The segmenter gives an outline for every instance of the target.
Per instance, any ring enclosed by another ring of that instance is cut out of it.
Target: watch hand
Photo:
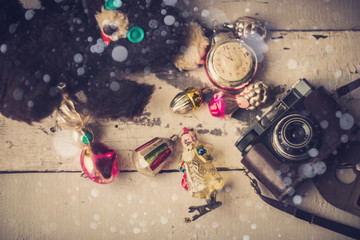
[[[228,52],[228,55],[226,55],[224,54],[223,56],[232,61],[233,61],[233,59],[230,52]]]

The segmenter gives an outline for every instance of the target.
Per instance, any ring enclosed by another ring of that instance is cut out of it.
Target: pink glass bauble
[[[212,101],[209,104],[209,109],[212,116],[220,118],[224,118],[231,117],[231,116],[235,111],[239,109],[239,107],[234,96],[234,95],[227,93],[223,92],[219,92],[215,94],[214,93]]]
[[[118,175],[120,170],[120,166],[117,160],[117,153],[106,145],[100,142],[92,142],[89,146],[85,146],[81,154],[81,164],[82,168],[87,176],[92,180],[97,183],[104,184],[112,182]]]

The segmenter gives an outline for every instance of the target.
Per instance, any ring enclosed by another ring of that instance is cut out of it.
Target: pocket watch
[[[250,81],[256,73],[258,66],[258,61],[254,50],[242,40],[234,37],[229,33],[218,33],[213,37],[210,50],[207,55],[205,65],[206,71],[212,83],[219,88],[231,91],[236,91],[245,87]]]
[[[224,24],[224,28],[228,31],[222,31],[214,35],[211,41],[211,46],[206,58],[205,67],[208,76],[213,84],[219,88],[229,91],[238,91],[244,88],[253,78],[258,68],[258,60],[256,54],[250,45],[247,44],[244,40],[245,38],[248,42],[266,38],[265,37],[267,31],[260,21],[249,17],[240,17],[232,24]]]

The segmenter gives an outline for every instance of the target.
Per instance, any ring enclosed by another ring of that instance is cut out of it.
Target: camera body
[[[359,153],[360,145],[360,141],[353,141],[342,145],[338,150],[338,154],[330,156],[328,160],[329,162],[326,172],[320,176],[312,179],[322,197],[328,202],[334,206],[350,213],[360,216],[360,157]]]
[[[351,115],[341,110],[334,97],[323,87],[315,88],[305,79],[301,79],[295,85],[286,95],[275,103],[243,136],[239,138],[235,144],[243,156],[242,162],[245,167],[271,191],[278,200],[282,200],[288,195],[293,194],[294,190],[304,179],[313,177],[324,173],[326,169],[326,162],[328,157],[343,143],[348,141],[356,132],[354,121]]]

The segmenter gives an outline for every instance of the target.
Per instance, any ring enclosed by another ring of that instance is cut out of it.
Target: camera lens
[[[305,141],[309,138],[309,134],[311,133],[309,127],[302,122],[290,122],[286,127],[284,131],[285,135],[285,138],[288,139],[289,142],[295,144],[300,144]]]
[[[309,158],[308,151],[312,148],[317,147],[319,140],[319,132],[317,128],[310,119],[302,115],[298,114],[292,114],[287,116],[286,116],[277,123],[273,131],[272,138],[272,142],[274,150],[282,157],[288,160],[297,161],[301,161]]]

